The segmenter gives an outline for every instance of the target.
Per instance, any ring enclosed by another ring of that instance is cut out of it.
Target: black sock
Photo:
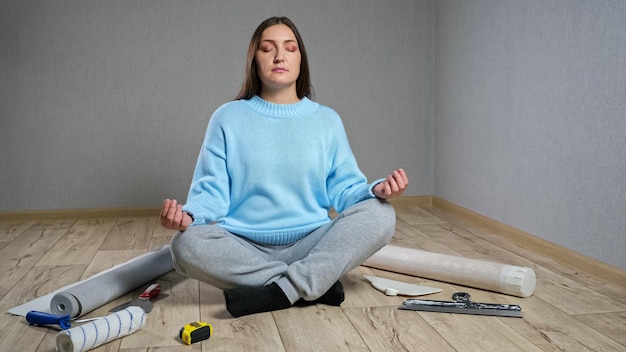
[[[226,307],[229,313],[234,317],[238,317],[246,315],[283,309],[291,307],[291,303],[280,287],[275,282],[270,285],[259,287],[240,286],[224,291],[224,295],[226,300]]]
[[[334,306],[339,306],[344,301],[345,297],[342,283],[338,280],[326,293],[317,299],[312,301],[308,301],[301,299],[296,303],[299,305],[303,305],[324,304]]]

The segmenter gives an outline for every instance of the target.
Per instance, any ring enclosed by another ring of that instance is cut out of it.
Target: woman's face
[[[266,28],[262,34],[258,49],[255,55],[256,66],[259,77],[262,82],[262,90],[280,90],[288,88],[296,88],[295,84],[300,72],[301,55],[296,37],[290,28],[282,23]]]

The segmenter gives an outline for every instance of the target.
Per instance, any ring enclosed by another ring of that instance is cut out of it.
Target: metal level
[[[423,311],[452,313],[509,317],[522,317],[521,307],[518,305],[471,302],[469,293],[461,292],[457,292],[452,295],[453,301],[441,301],[431,300],[409,299],[404,301],[400,309]]]

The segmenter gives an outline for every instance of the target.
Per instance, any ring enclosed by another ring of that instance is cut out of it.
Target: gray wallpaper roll
[[[157,250],[144,254],[127,262],[117,266],[99,275],[96,275],[62,291],[55,294],[50,301],[50,308],[53,313],[59,315],[69,315],[73,318],[82,316],[124,294],[172,270],[173,264],[169,246],[165,246]]]

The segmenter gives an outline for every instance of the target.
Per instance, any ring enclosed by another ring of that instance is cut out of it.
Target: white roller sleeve
[[[56,340],[57,351],[62,352],[80,352],[90,350],[114,340],[136,332],[144,326],[146,321],[146,314],[142,308],[136,306],[132,306],[125,309],[102,318],[63,331],[57,335]]]
[[[480,260],[436,253],[392,245],[386,245],[366,261],[363,265],[370,267],[457,284],[498,292],[520,297],[528,297],[533,294],[536,286],[536,275],[532,268],[515,266]]]

